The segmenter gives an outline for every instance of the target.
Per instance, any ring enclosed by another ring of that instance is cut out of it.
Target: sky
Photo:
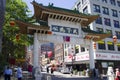
[[[71,9],[74,5],[77,0],[35,0],[37,2],[37,3],[41,3],[46,6],[50,3],[53,3],[54,5],[54,6],[68,9]],[[29,9],[33,12],[33,7],[31,3],[29,2],[35,1],[33,0],[22,0],[27,3]]]

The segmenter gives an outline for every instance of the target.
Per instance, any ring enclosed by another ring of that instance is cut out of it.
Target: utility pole
[[[0,54],[2,51],[2,35],[3,37],[2,32],[4,20],[5,10],[5,6],[6,0],[0,0]]]

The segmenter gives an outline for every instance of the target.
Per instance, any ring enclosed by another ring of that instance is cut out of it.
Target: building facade
[[[63,44],[55,44],[54,53],[55,53],[54,58],[59,64],[60,66],[61,64],[64,60],[64,49]]]
[[[99,18],[89,25],[91,29],[99,32],[106,32],[111,33],[111,36],[102,40],[96,42],[96,50],[94,50],[94,55],[96,56],[93,56],[94,59],[97,67],[103,70],[100,72],[104,73],[105,71],[105,74],[108,67],[109,66],[113,66],[113,68],[120,67],[120,63],[119,65],[120,59],[120,0],[78,0],[75,4],[73,8],[74,9],[75,9],[83,13],[88,14],[95,14],[93,15],[97,14],[101,16]],[[117,37],[116,41],[114,41],[113,36],[116,36]]]

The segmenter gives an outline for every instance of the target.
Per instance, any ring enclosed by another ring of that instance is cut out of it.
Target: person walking
[[[47,73],[49,73],[49,66],[47,66]]]
[[[108,80],[114,80],[114,74],[113,67],[110,66],[109,68],[108,66],[107,75]]]
[[[22,67],[21,69],[20,65],[18,65],[17,72],[17,78],[18,80],[22,80],[23,75],[22,74]]]
[[[33,67],[30,63],[30,65],[28,65],[28,71],[30,76],[32,76],[32,71]]]
[[[12,69],[8,66],[7,67],[4,71],[4,79],[7,80],[11,80],[12,73]]]
[[[120,80],[120,75],[119,68],[116,68],[115,76],[115,80]]]

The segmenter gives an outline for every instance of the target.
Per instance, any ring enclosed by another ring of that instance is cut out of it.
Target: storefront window
[[[81,52],[85,52],[85,48],[83,47],[81,47]]]
[[[120,50],[120,45],[117,46],[118,50],[119,52]]]
[[[106,50],[104,49],[106,49],[105,44],[101,43],[98,43],[98,49]]]
[[[114,50],[114,44],[111,42],[107,42],[108,48],[108,50]]]

